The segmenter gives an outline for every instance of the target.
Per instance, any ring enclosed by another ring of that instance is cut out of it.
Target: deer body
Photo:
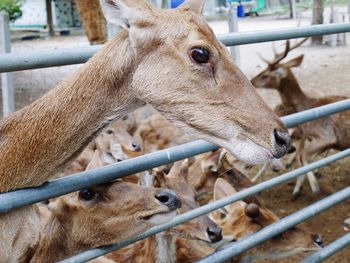
[[[155,9],[145,1],[117,0],[101,0],[101,6],[108,20],[121,26],[126,29],[109,42],[95,55],[72,77],[30,105],[1,121],[0,126],[0,192],[10,191],[15,189],[40,185],[62,170],[105,127],[112,121],[124,116],[130,111],[149,102],[168,119],[195,137],[207,140],[227,148],[236,156],[247,162],[256,163],[275,157],[281,157],[287,152],[290,145],[290,138],[282,123],[257,94],[251,84],[234,63],[226,48],[218,41],[210,28],[199,15],[203,8],[203,0],[188,0],[178,9],[160,11]],[[10,213],[10,217],[1,216],[1,225],[16,232],[22,226],[12,218],[21,215],[15,211]],[[0,233],[0,241],[6,248],[11,241],[5,233]],[[11,252],[1,251],[1,258],[8,258]],[[25,220],[30,221],[30,211]]]
[[[242,201],[238,201],[213,212],[212,211],[211,216],[218,225],[222,227],[224,236],[230,237],[234,240],[238,240],[246,236],[256,232],[265,227],[279,220],[279,218],[271,211],[253,202],[249,203]],[[313,234],[298,227],[294,227],[275,237],[268,240],[263,243],[239,256],[239,262],[246,263],[261,259],[266,259],[271,260],[276,259],[280,259],[302,253],[306,253],[318,250],[323,243],[321,236]],[[216,181],[214,188],[214,200],[218,200],[225,197],[235,194],[236,190],[228,182],[221,178]]]
[[[308,96],[303,92],[290,67],[295,67],[301,64],[303,59],[303,55],[295,58],[285,63],[279,63],[288,53],[291,49],[289,47],[289,42],[287,42],[286,50],[282,56],[276,56],[278,59],[273,62],[269,62],[269,67],[258,75],[251,81],[256,88],[263,87],[277,90],[281,97],[284,108],[292,109],[291,112],[297,112],[346,99],[348,98],[344,96],[328,96],[320,98],[316,98]],[[301,147],[298,157],[301,165],[305,165],[312,161],[314,157],[330,149],[344,150],[350,147],[350,111],[346,111],[319,119],[299,126],[301,141],[300,143]],[[308,172],[307,176],[312,190],[315,194],[319,192],[319,186],[316,178],[313,172]],[[297,179],[297,183],[293,191],[294,196],[299,195],[303,183],[305,179],[305,174]],[[307,140],[311,141],[305,146]]]
[[[104,44],[107,40],[107,24],[106,20],[103,15],[100,5],[99,0],[77,0],[76,3],[83,26],[85,32],[90,44]]]

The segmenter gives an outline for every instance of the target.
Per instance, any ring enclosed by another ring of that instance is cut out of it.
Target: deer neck
[[[0,123],[0,145],[2,149],[0,153],[0,192],[42,184],[60,170],[80,153],[85,146],[107,125],[132,110],[145,104],[133,97],[127,89],[130,85],[133,73],[137,66],[137,62],[133,49],[129,44],[127,32],[122,32],[91,59],[72,77],[30,105],[12,115]]]
[[[83,244],[79,244],[78,242],[75,242],[66,229],[62,224],[55,216],[51,216],[48,222],[45,226],[42,232],[38,247],[35,252],[34,255],[29,262],[32,263],[53,263],[64,259],[74,255],[80,252],[87,250],[89,247]]]
[[[176,262],[176,254],[175,239],[173,234],[168,231],[157,234],[155,239],[156,243],[156,261],[157,263],[161,263]]]
[[[303,111],[308,103],[309,99],[306,95],[301,89],[299,84],[292,72],[290,72],[287,76],[281,80],[279,92],[282,100],[282,104],[286,106],[294,108],[297,111]]]

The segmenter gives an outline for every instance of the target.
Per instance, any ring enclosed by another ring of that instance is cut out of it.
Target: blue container
[[[176,8],[184,2],[184,0],[171,0],[171,8]]]
[[[237,16],[240,17],[244,17],[245,16],[244,7],[243,5],[238,5],[237,8]]]

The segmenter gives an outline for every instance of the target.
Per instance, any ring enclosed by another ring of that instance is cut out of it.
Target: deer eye
[[[107,129],[106,132],[108,134],[112,134],[114,132],[110,129]]]
[[[96,193],[94,190],[90,189],[86,189],[79,191],[79,198],[86,201],[90,201],[91,200],[95,197]]]
[[[195,47],[191,49],[190,54],[193,60],[200,64],[204,64],[209,62],[209,52],[206,48],[200,47]]]

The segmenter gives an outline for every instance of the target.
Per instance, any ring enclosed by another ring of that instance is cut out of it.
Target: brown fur
[[[80,192],[57,198],[49,204],[49,211],[44,207],[40,207],[42,226],[41,236],[38,247],[35,251],[34,255],[29,262],[37,263],[44,262],[55,262],[91,248],[112,244],[124,240],[153,226],[171,219],[176,213],[169,208],[158,201],[155,196],[165,190],[147,187],[143,187],[135,184],[127,183],[120,180],[114,182],[92,187],[90,188],[97,194],[90,200],[85,200],[80,197]],[[92,160],[87,169],[93,169],[101,166],[96,152]],[[153,216],[157,216],[164,217],[155,219]]]
[[[222,227],[223,231],[224,237],[236,240],[238,240],[248,235],[256,232],[266,226],[276,222],[279,218],[271,211],[261,206],[254,205],[259,210],[254,211],[255,215],[248,211],[248,205],[243,201],[238,201],[219,210],[214,211],[211,215],[214,220]],[[317,236],[298,227],[294,227],[279,235],[240,255],[241,262],[252,262],[257,259],[280,259],[300,253],[302,253],[314,251],[320,248],[315,242],[314,240]],[[218,178],[214,188],[214,200],[218,200],[236,193],[236,191],[225,179]]]
[[[311,162],[315,156],[324,153],[330,149],[343,150],[350,148],[350,111],[343,112],[326,117],[298,126],[299,130],[296,136],[301,138],[301,148],[299,154],[299,159],[302,166]],[[317,107],[349,98],[342,96],[329,96],[317,98],[306,95],[302,90],[298,82],[291,69],[293,67],[299,66],[303,61],[303,54],[285,63],[279,63],[269,67],[252,79],[252,83],[256,88],[264,87],[262,88],[276,89],[280,94],[284,107],[291,109],[291,112],[297,112]],[[317,180],[313,173],[309,172],[307,175],[313,192],[318,194],[319,188]],[[300,192],[305,176],[302,176],[298,178],[293,194],[297,196]],[[310,143],[304,147],[308,140]]]
[[[123,31],[110,41],[70,78],[30,105],[16,112],[0,122],[0,179],[0,191],[4,192],[25,187],[38,186],[54,176],[76,157],[101,130],[114,120],[124,116],[128,112],[149,102],[168,119],[194,136],[211,141],[227,148],[238,157],[249,162],[259,162],[270,158],[275,154],[283,154],[287,149],[280,149],[273,135],[275,129],[285,131],[283,124],[257,94],[251,84],[235,64],[226,48],[220,43],[204,20],[192,9],[194,5],[185,3],[185,7],[165,11],[156,10],[146,1],[113,0],[113,6],[103,1],[105,12],[113,12],[109,19],[119,22],[129,31]],[[211,54],[209,63],[203,65],[193,62],[188,53],[190,48],[198,45],[209,47]],[[20,214],[15,211],[5,218],[0,218],[2,227],[16,231],[21,228],[21,224],[12,219]],[[10,236],[1,232],[0,241],[6,247],[12,246]],[[1,252],[1,258],[10,258],[10,251]],[[30,220],[30,213],[21,220]],[[32,232],[39,231],[33,227]]]
[[[208,228],[218,227],[206,216],[202,216],[186,223],[175,227],[165,232],[156,235],[128,246],[117,251],[107,257],[117,262],[188,262],[192,262],[201,258],[215,251],[211,246],[211,242],[208,238],[207,233]],[[181,162],[176,162],[167,176],[158,169],[155,179],[155,185],[175,190],[179,195],[182,201],[182,206],[178,212],[183,213],[199,207],[195,200],[195,191],[188,183],[188,165],[186,160],[182,165]]]
[[[77,0],[76,3],[84,30],[89,40],[90,44],[104,44],[107,40],[107,23],[102,12],[100,5],[99,0]]]
[[[142,140],[145,148],[145,152],[152,152],[188,142],[189,142],[189,138],[181,131],[175,127],[166,119],[159,113],[156,113],[151,115],[148,119],[142,121],[135,132],[134,136],[140,140]]]

